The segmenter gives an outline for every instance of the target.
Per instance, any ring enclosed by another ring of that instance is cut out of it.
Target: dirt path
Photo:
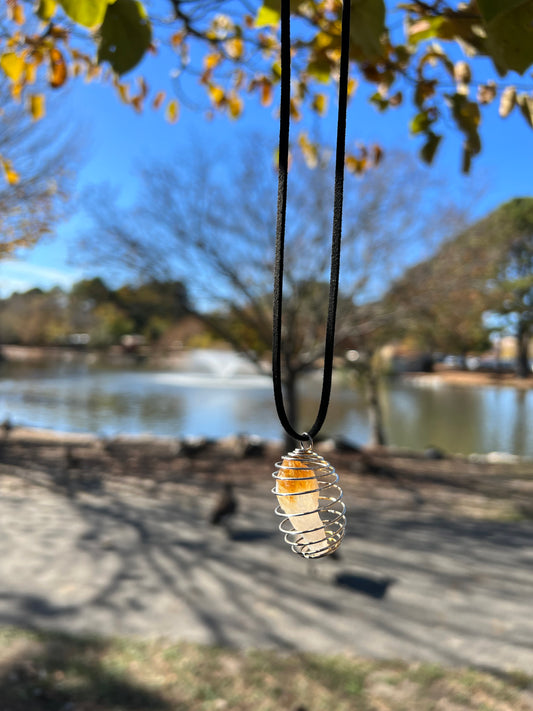
[[[216,644],[350,653],[375,657],[433,661],[490,668],[533,671],[533,523],[528,506],[533,501],[532,476],[525,470],[493,469],[459,460],[442,462],[350,454],[339,455],[337,466],[343,477],[350,525],[341,560],[305,561],[291,554],[276,529],[270,473],[276,455],[270,451],[265,459],[239,460],[212,454],[197,458],[178,456],[171,449],[119,448],[58,443],[30,445],[22,439],[4,445],[0,459],[0,623],[99,633],[176,638]],[[205,522],[223,480],[233,478],[240,506],[229,536]]]

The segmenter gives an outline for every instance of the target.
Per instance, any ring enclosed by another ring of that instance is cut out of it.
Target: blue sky
[[[213,156],[224,152],[225,160],[231,160],[232,147],[236,149],[244,134],[258,130],[275,144],[278,129],[275,117],[275,106],[261,108],[253,99],[247,103],[243,117],[234,122],[220,114],[210,121],[204,119],[203,112],[192,111],[182,106],[180,120],[174,125],[166,124],[162,112],[155,112],[149,107],[140,115],[121,103],[109,86],[71,82],[71,86],[52,111],[47,120],[54,122],[54,111],[75,128],[85,148],[85,158],[80,167],[76,186],[78,197],[89,185],[104,182],[117,186],[126,196],[134,192],[136,168],[143,162],[175,154],[182,148],[198,142],[213,146]],[[451,124],[433,168],[448,178],[452,190],[471,191],[483,184],[484,192],[472,211],[475,217],[482,215],[514,196],[531,194],[530,179],[533,133],[517,110],[505,120],[500,119],[495,105],[484,110],[481,134],[484,146],[482,155],[476,158],[471,176],[462,176],[460,172],[460,154],[461,138]],[[0,261],[0,295],[4,296],[14,290],[22,291],[35,286],[49,288],[57,284],[66,288],[77,279],[97,273],[96,269],[73,266],[72,261],[77,236],[87,230],[87,223],[79,200],[75,200],[73,213],[70,219],[58,227],[55,237],[20,255],[17,260]],[[371,90],[363,85],[348,110],[348,145],[358,140],[381,143],[386,149],[399,148],[417,152],[421,141],[409,136],[408,123],[413,108],[407,103],[405,107],[380,114],[363,99]],[[144,66],[149,83],[172,94],[171,64],[165,56]],[[320,131],[326,142],[333,144],[335,123],[332,105],[328,118],[321,120]],[[208,107],[202,91],[191,84],[190,94]]]

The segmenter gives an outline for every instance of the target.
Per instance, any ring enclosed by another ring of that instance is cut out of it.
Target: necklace
[[[344,536],[345,526],[345,508],[335,469],[313,450],[313,439],[318,434],[326,418],[331,392],[335,328],[339,281],[343,193],[350,31],[350,0],[343,0],[342,16],[341,48],[332,237],[328,311],[326,329],[322,391],[316,419],[307,432],[299,433],[290,423],[284,406],[281,367],[281,348],[283,281],[288,169],[289,158],[291,55],[290,24],[290,0],[281,0],[281,85],[278,190],[274,279],[272,365],[274,396],[277,414],[283,428],[289,435],[300,443],[299,447],[286,455],[276,464],[274,493],[278,501],[276,514],[285,517],[279,527],[293,551],[307,558],[316,558],[331,554],[338,548]]]

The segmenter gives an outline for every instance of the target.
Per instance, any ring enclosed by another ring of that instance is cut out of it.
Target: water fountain
[[[218,349],[192,349],[186,354],[185,361],[187,371],[191,373],[203,373],[212,375],[221,378],[229,378],[239,375],[257,375],[258,371],[255,365],[243,355],[237,353],[233,351]]]
[[[257,388],[262,389],[271,388],[271,380],[267,372],[261,374],[256,366],[243,355],[230,350],[216,349],[192,349],[185,352],[182,356],[179,369],[153,375],[154,380],[160,384],[164,383],[170,386],[193,387],[212,389],[242,389]]]

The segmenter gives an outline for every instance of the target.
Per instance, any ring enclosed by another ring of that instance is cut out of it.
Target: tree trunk
[[[383,423],[383,419],[379,396],[378,385],[378,378],[372,366],[370,366],[367,378],[367,397],[368,413],[370,429],[370,446],[380,446],[386,444],[386,438]]]
[[[518,324],[517,339],[517,348],[516,371],[517,376],[521,378],[526,378],[530,376],[531,370],[529,364],[528,350],[529,342],[529,335],[527,326],[521,322]]]
[[[433,351],[424,353],[421,359],[420,367],[422,372],[427,373],[432,373],[434,370],[434,356]]]

